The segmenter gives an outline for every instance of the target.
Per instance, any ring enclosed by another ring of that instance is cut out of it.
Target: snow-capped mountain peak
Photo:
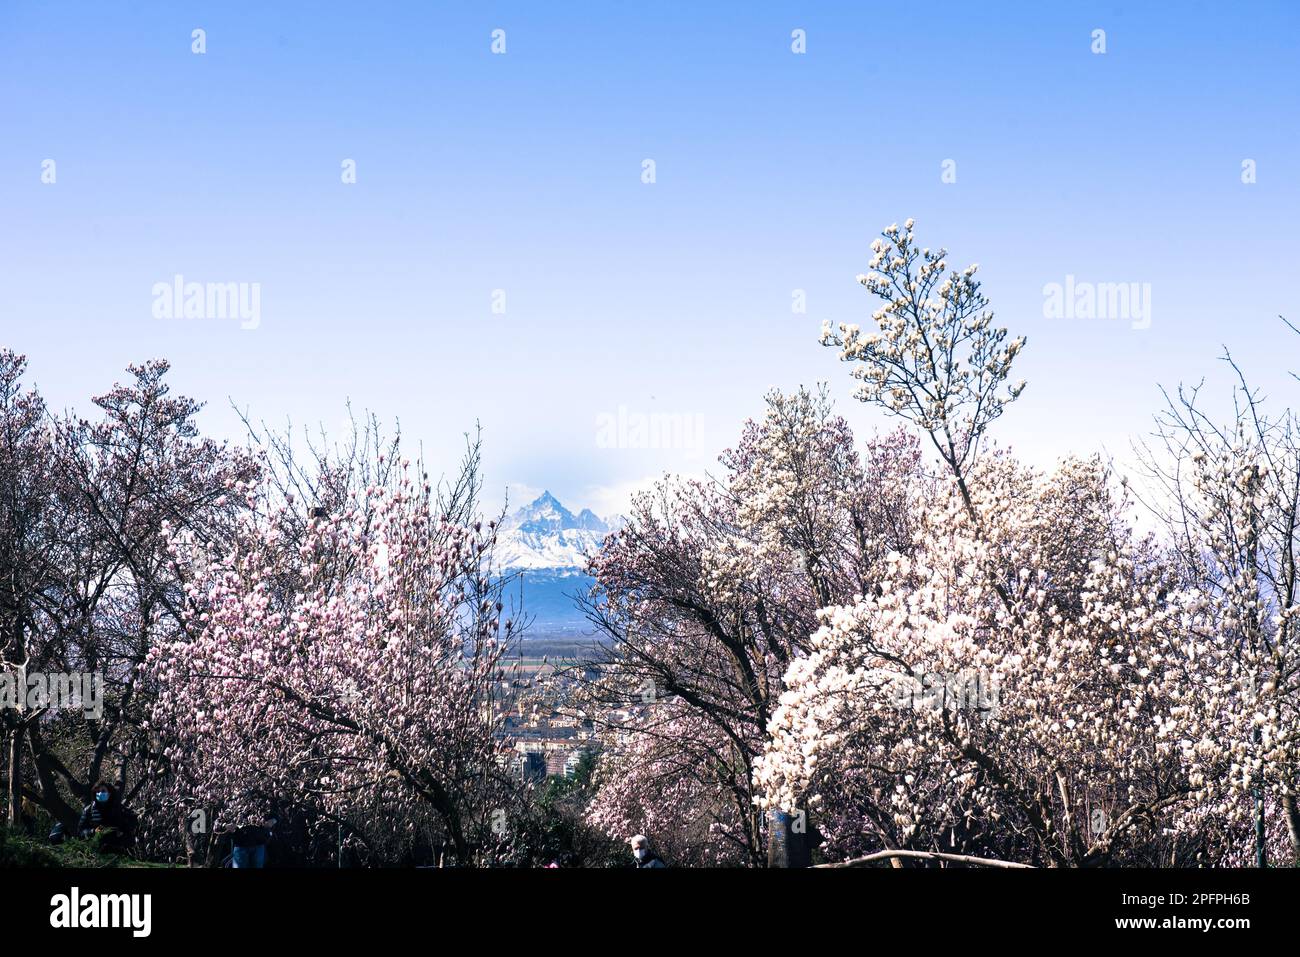
[[[584,508],[578,515],[576,520],[579,527],[593,531],[607,533],[611,530],[609,524],[589,509]]]
[[[599,551],[606,535],[617,527],[585,508],[576,516],[546,490],[541,496],[510,515],[503,524],[498,546],[503,568],[584,568],[589,557]]]
[[[577,519],[548,490],[534,501],[515,512],[506,522],[506,528],[517,528],[529,532],[552,532],[564,529],[578,527]]]

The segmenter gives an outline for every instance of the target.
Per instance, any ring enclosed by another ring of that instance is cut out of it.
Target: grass
[[[166,867],[167,865],[140,861],[102,849],[99,835],[88,839],[70,839],[59,845],[54,845],[11,827],[0,827],[0,869],[25,868],[143,868]]]

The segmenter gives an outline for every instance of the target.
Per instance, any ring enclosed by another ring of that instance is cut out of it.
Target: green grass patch
[[[0,827],[0,869],[19,868],[146,868],[167,867],[168,865],[140,861],[102,849],[99,835],[87,839],[70,839],[59,845],[54,845],[10,827]]]

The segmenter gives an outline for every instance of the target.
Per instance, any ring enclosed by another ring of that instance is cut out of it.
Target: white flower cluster
[[[1002,388],[1014,359],[1024,345],[1023,337],[1006,342],[1007,330],[992,326],[993,315],[975,277],[978,265],[949,273],[945,249],[917,248],[912,219],[902,226],[890,225],[872,245],[871,272],[857,278],[882,304],[872,316],[878,332],[865,332],[856,324],[823,325],[821,343],[840,349],[841,360],[860,363],[851,373],[862,382],[855,393],[861,401],[877,403],[928,431],[975,438],[1025,389],[1024,381]]]
[[[855,800],[879,839],[896,847],[933,833],[965,834],[1000,821],[1033,837],[1025,853],[1056,864],[1104,853],[1115,835],[1089,830],[1096,808],[1109,820],[1121,820],[1123,810],[1164,799],[1162,776],[1179,772],[1168,739],[1177,706],[1189,704],[1184,682],[1189,628],[1202,621],[1200,596],[1175,588],[1165,570],[1144,561],[1139,544],[1119,527],[1105,472],[1096,462],[1068,462],[1052,475],[1039,475],[996,455],[972,473],[978,529],[955,487],[916,518],[917,538],[912,556],[894,555],[877,594],[825,610],[811,653],[792,664],[755,775],[764,807],[827,807]],[[962,696],[927,709],[897,707],[897,684],[933,674],[981,674],[999,689],[996,709],[981,709]],[[857,794],[845,793],[846,780],[856,781]]]

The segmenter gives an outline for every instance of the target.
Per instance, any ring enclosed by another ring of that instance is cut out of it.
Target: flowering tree
[[[708,833],[725,842],[717,860],[731,859],[735,845],[749,864],[764,863],[764,832],[753,802],[752,768],[786,668],[805,649],[816,626],[815,608],[870,586],[880,559],[890,550],[906,547],[909,512],[899,506],[912,492],[918,458],[915,442],[893,434],[858,455],[848,426],[832,412],[827,398],[802,391],[790,396],[772,393],[764,420],[748,424],[736,449],[723,455],[724,476],[711,482],[667,480],[635,501],[629,521],[591,564],[598,585],[588,613],[612,641],[601,679],[591,687],[592,711],[634,704],[640,717],[619,729],[634,742],[613,773],[604,774],[598,814],[611,828],[631,826],[632,820],[674,820],[702,816],[703,824],[683,823],[680,833]],[[711,798],[682,803],[682,790],[665,787],[666,769],[690,764],[696,771],[680,786]]]
[[[913,555],[893,555],[879,593],[825,609],[810,654],[794,663],[785,676],[787,688],[769,726],[771,738],[756,773],[766,805],[789,808],[805,799],[816,813],[828,856],[847,857],[882,849],[908,849],[1077,866],[1110,862],[1188,789],[1175,760],[1160,750],[1159,727],[1168,706],[1167,687],[1182,670],[1169,648],[1180,640],[1185,601],[1164,566],[1117,521],[1122,506],[1109,494],[1105,471],[1095,462],[1069,462],[1053,475],[1039,475],[998,454],[978,463],[969,473],[973,521],[955,481],[922,511]]]
[[[1144,459],[1153,486],[1148,503],[1166,524],[1186,576],[1203,594],[1201,631],[1193,649],[1198,664],[1175,713],[1177,742],[1196,789],[1196,802],[1181,825],[1193,833],[1211,820],[1240,835],[1254,831],[1254,840],[1235,840],[1225,849],[1234,863],[1265,862],[1271,854],[1300,861],[1300,806],[1296,803],[1300,770],[1300,600],[1296,558],[1300,540],[1300,438],[1292,411],[1272,415],[1229,355],[1224,356],[1238,380],[1233,393],[1235,414],[1227,424],[1219,424],[1205,411],[1199,388],[1180,388],[1161,417],[1155,446],[1146,448]]]
[[[131,798],[143,782],[149,742],[138,728],[148,707],[149,689],[140,686],[138,666],[156,643],[173,637],[179,627],[180,591],[171,571],[161,527],[165,521],[205,541],[223,535],[239,505],[224,497],[228,484],[253,475],[251,459],[198,435],[193,419],[201,406],[169,391],[164,360],[129,367],[130,380],[93,399],[100,414],[96,420],[48,414],[36,391],[22,392],[19,382],[26,362],[8,351],[0,352],[0,494],[3,524],[0,539],[6,570],[0,603],[4,632],[0,664],[9,674],[88,673],[103,681],[102,708],[95,713],[37,708],[0,718],[10,726],[8,761],[11,817],[22,797],[70,826],[98,777],[115,777]]]
[[[492,684],[513,626],[500,620],[499,582],[490,563],[497,525],[476,518],[478,445],[472,445],[458,483],[435,491],[425,474],[414,477],[395,440],[384,449],[370,431],[339,457],[319,456],[316,468],[301,468],[283,438],[270,442],[273,481],[239,489],[250,509],[232,545],[216,550],[181,532],[173,536],[172,552],[187,589],[186,635],[151,653],[148,671],[160,690],[150,723],[166,756],[163,799],[181,811],[200,808],[212,814],[214,829],[243,823],[270,800],[309,810],[317,821],[341,828],[362,856],[383,861],[430,834],[464,865],[473,861],[477,832],[508,799]],[[313,497],[303,502],[293,489],[306,489]]]
[[[596,793],[587,810],[586,819],[595,829],[624,839],[638,833],[654,835],[655,849],[674,866],[716,866],[743,865],[751,862],[749,819],[753,808],[742,799],[750,793],[747,780],[736,778],[744,770],[734,759],[733,743],[710,720],[677,700],[664,701],[625,733],[621,746],[613,747],[599,766]]]
[[[1088,865],[1118,860],[1191,792],[1191,778],[1170,745],[1171,719],[1186,701],[1195,629],[1204,624],[1202,598],[1155,545],[1134,535],[1098,463],[1068,462],[1050,476],[1019,468],[1007,455],[985,455],[988,427],[1023,390],[1025,383],[1005,384],[1024,339],[1006,340],[974,278],[976,267],[946,273],[946,251],[917,248],[911,219],[901,228],[891,225],[874,244],[873,272],[860,280],[884,303],[874,315],[878,333],[847,324],[823,330],[823,343],[837,348],[862,382],[856,395],[920,426],[937,452],[945,470],[936,499],[922,506],[910,555],[890,556],[890,572],[878,592],[824,609],[811,654],[791,664],[756,775],[764,805],[790,808],[802,799],[818,809],[827,852],[842,856],[880,848],[967,852],[1058,865]]]
[[[56,482],[51,438],[47,429],[45,405],[35,390],[24,391],[21,384],[26,359],[6,349],[0,352],[0,569],[0,664],[8,677],[23,676],[34,657],[39,661],[43,649],[37,648],[34,624],[40,612],[41,601],[50,584],[59,578],[57,559],[49,550],[49,542],[63,537],[50,531],[61,525],[55,494]],[[6,784],[7,821],[18,822],[23,794],[24,743],[26,734],[38,716],[29,712],[24,699],[17,708],[0,707],[0,740],[7,769]]]
[[[857,324],[823,325],[822,344],[840,349],[841,360],[856,363],[851,374],[861,382],[854,395],[919,426],[929,437],[966,498],[965,467],[977,456],[990,424],[1022,393],[1026,383],[1005,384],[1012,362],[1025,343],[1023,336],[1006,343],[1007,330],[992,326],[993,314],[976,278],[977,264],[959,272],[947,270],[947,250],[918,247],[913,233],[914,221],[910,219],[901,228],[891,224],[872,244],[871,272],[858,277],[860,283],[883,302],[873,315],[878,332],[864,332]]]

